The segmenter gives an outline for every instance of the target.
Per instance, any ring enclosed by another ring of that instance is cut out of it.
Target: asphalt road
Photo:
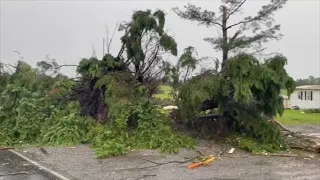
[[[0,150],[0,180],[60,180],[60,179],[49,173],[30,163],[24,159],[11,152],[7,150]]]

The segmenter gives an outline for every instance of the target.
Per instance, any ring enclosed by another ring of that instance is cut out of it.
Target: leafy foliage
[[[235,145],[242,149],[246,150],[255,154],[262,154],[273,153],[277,151],[286,149],[287,147],[287,145],[285,143],[277,145],[276,145],[273,143],[263,143],[265,144],[255,141],[257,140],[253,138],[249,138],[241,135],[234,135],[229,138],[230,143]]]
[[[57,98],[64,96],[69,93],[72,86],[72,82],[65,80],[59,81],[59,77],[52,78],[42,74],[36,70],[32,69],[29,65],[23,62],[19,62],[15,73],[10,76],[4,90],[1,91],[0,104],[0,128],[1,134],[0,136],[1,144],[12,145],[20,142],[27,143],[40,143],[61,145],[62,144],[72,144],[80,142],[84,136],[88,128],[87,124],[89,121],[79,116],[79,110],[77,107],[76,103],[70,103],[58,101]],[[50,93],[52,87],[59,88],[59,92]]]
[[[179,59],[177,67],[181,68],[182,69],[186,69],[186,73],[184,77],[184,80],[185,82],[190,72],[190,70],[192,71],[196,69],[196,66],[200,60],[201,59],[197,59],[192,55],[197,53],[194,47],[188,46],[190,47],[185,48],[184,51],[184,52]]]
[[[139,11],[133,14],[132,21],[128,24],[125,34],[122,39],[123,44],[127,52],[127,61],[122,56],[122,49],[117,57],[107,54],[100,60],[94,57],[80,60],[77,72],[82,76],[75,82],[58,75],[54,77],[46,75],[46,72],[54,71],[60,67],[55,61],[49,62],[42,61],[37,64],[40,69],[32,69],[27,63],[19,62],[17,69],[7,80],[5,76],[1,76],[6,87],[1,93],[0,136],[1,143],[12,145],[20,142],[50,145],[67,145],[78,144],[82,142],[92,142],[98,157],[106,157],[126,153],[132,148],[144,148],[159,149],[163,152],[176,153],[180,147],[192,148],[195,144],[192,139],[175,133],[171,128],[167,115],[149,99],[151,90],[155,89],[167,66],[159,53],[168,51],[172,54],[177,55],[176,43],[173,38],[163,32],[165,22],[164,13],[160,10],[152,14],[148,11]],[[151,51],[142,50],[145,41],[156,48]],[[90,117],[97,119],[93,122]]]
[[[280,97],[281,84],[285,84],[289,95],[294,91],[295,85],[293,79],[287,75],[284,66],[286,63],[286,58],[281,56],[276,56],[267,60],[262,64],[255,57],[245,54],[241,54],[227,61],[224,69],[220,75],[204,75],[196,77],[192,79],[182,86],[179,94],[180,100],[179,108],[182,114],[185,118],[189,117],[189,120],[199,115],[200,111],[200,107],[205,100],[214,97],[214,101],[218,104],[218,111],[220,115],[228,119],[229,129],[244,134],[245,136],[254,138],[261,143],[272,143],[276,145],[283,144],[283,140],[277,128],[266,122],[278,114],[282,114],[284,110],[281,95]]]
[[[167,116],[159,109],[148,101],[143,101],[136,104],[129,103],[127,104],[118,104],[112,113],[113,121],[109,126],[100,126],[91,130],[89,134],[93,139],[93,146],[96,150],[97,156],[101,158],[125,153],[129,151],[133,148],[142,148],[155,149],[159,148],[161,152],[176,153],[178,152],[178,148],[182,147],[193,148],[195,145],[193,140],[187,137],[180,135],[176,135],[172,130],[169,124]],[[138,120],[136,130],[132,130],[128,125],[130,118],[133,114]]]
[[[101,158],[125,153],[135,148],[158,149],[163,152],[176,153],[180,147],[192,148],[196,145],[192,139],[174,132],[171,127],[167,114],[154,103],[151,98],[164,78],[168,78],[172,85],[175,102],[179,105],[179,110],[186,121],[192,121],[202,113],[200,110],[203,102],[208,99],[219,107],[214,112],[221,127],[226,126],[229,131],[234,131],[245,139],[238,142],[239,146],[255,152],[265,149],[271,151],[287,147],[277,128],[266,120],[284,112],[280,90],[284,85],[289,95],[294,91],[295,83],[283,68],[287,62],[285,57],[278,55],[261,62],[252,55],[242,54],[240,50],[251,48],[255,45],[259,47],[264,42],[281,37],[278,33],[280,25],[273,25],[272,13],[281,8],[285,1],[272,1],[269,5],[263,6],[255,17],[247,17],[235,24],[228,24],[230,16],[240,12],[240,8],[245,1],[226,0],[227,6],[221,6],[221,16],[217,17],[215,13],[207,10],[203,11],[199,8],[190,4],[186,7],[186,11],[181,11],[176,8],[175,12],[182,18],[197,21],[201,24],[219,27],[222,31],[222,37],[204,39],[214,45],[216,49],[222,50],[222,71],[218,72],[219,65],[217,60],[214,71],[207,71],[187,81],[190,71],[194,70],[201,59],[195,57],[196,52],[194,47],[187,47],[179,59],[177,66],[173,67],[161,57],[166,53],[177,56],[177,42],[164,31],[165,21],[165,13],[159,10],[152,13],[150,10],[134,12],[129,22],[121,25],[120,29],[125,31],[121,38],[122,46],[117,56],[105,54],[101,60],[94,57],[82,59],[77,67],[77,71],[80,76],[76,81],[72,81],[66,77],[58,73],[60,67],[55,60],[47,57],[48,61],[42,61],[36,64],[39,69],[34,69],[24,61],[19,61],[15,71],[10,74],[4,71],[2,62],[0,68],[0,144],[13,145],[21,142],[51,145],[65,145],[78,144],[82,142],[92,142],[97,155]],[[181,70],[186,70],[185,82],[180,82]],[[232,36],[228,36],[228,29],[239,27]],[[228,53],[233,50],[239,54],[229,59]],[[248,30],[252,30],[254,35],[248,36],[243,34]],[[206,121],[205,126],[210,126],[210,121]]]
[[[51,145],[70,145],[79,144],[84,141],[87,133],[89,129],[89,125],[90,123],[89,119],[85,117],[81,117],[79,113],[80,113],[79,102],[71,102],[64,108],[66,109],[55,108],[49,117],[45,119],[45,123],[42,126],[39,141],[41,143]]]
[[[153,13],[149,10],[144,11],[137,11],[133,14],[130,22],[126,24],[125,33],[122,37],[121,40],[123,44],[122,48],[119,54],[122,54],[122,50],[126,49],[126,54],[127,58],[126,63],[128,67],[133,74],[137,81],[146,86],[148,93],[149,98],[156,92],[157,88],[161,81],[167,68],[168,68],[168,64],[163,58],[163,54],[169,53],[175,56],[177,55],[177,44],[173,38],[164,32],[165,18],[165,13],[159,10]]]

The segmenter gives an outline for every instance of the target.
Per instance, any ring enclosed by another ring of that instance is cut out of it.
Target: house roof
[[[320,90],[320,85],[306,85],[302,86],[297,86],[296,89],[299,90]]]
[[[279,95],[284,99],[289,99],[288,96],[284,95]]]

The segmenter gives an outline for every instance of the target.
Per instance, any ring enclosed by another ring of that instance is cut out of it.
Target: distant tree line
[[[320,85],[320,77],[317,77],[317,78],[313,76],[309,76],[308,78],[304,79],[297,79],[296,82],[296,86],[309,85]]]

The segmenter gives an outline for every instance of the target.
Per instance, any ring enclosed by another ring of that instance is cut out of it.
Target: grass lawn
[[[285,89],[281,89],[280,92],[281,95],[283,95],[287,96],[287,90]]]
[[[154,97],[158,98],[162,100],[173,100],[172,91],[172,87],[171,87],[167,85],[161,85],[159,91],[159,93],[154,95]]]
[[[284,115],[283,113],[282,117],[277,117],[277,120],[285,125],[296,125],[311,124],[320,125],[320,113],[301,113],[301,111],[299,110],[285,110]]]

